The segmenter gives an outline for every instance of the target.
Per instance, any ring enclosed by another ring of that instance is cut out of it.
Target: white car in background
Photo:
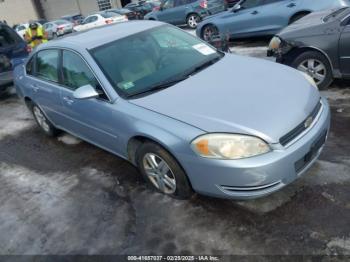
[[[113,12],[103,11],[105,12],[100,12],[89,16],[85,18],[83,22],[79,25],[75,26],[73,29],[75,31],[81,31],[96,27],[102,26],[104,25],[122,22],[128,21],[128,19],[125,15],[121,15]]]
[[[25,34],[26,30],[29,26],[29,24],[27,23],[25,24],[21,24],[16,27],[15,30],[19,36],[23,39],[24,39]]]
[[[15,29],[15,30],[19,36],[23,39],[24,39],[27,28],[28,30],[29,24],[30,23],[25,23],[23,24],[19,24]],[[36,23],[40,26],[42,24]]]

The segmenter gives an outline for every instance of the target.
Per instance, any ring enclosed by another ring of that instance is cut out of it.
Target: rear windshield
[[[341,8],[328,15],[325,17],[324,17],[323,21],[326,22],[330,21],[332,19],[339,19],[337,18],[344,16],[342,15],[348,14],[350,10],[349,7],[343,7],[345,8]]]
[[[67,21],[61,20],[60,20],[53,22],[57,25],[60,25],[67,24]]]
[[[109,18],[117,16],[121,16],[119,14],[111,12],[104,12],[106,13],[101,13],[101,16],[105,18]]]

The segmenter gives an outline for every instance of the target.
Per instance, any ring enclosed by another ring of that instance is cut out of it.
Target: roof
[[[45,44],[40,45],[40,49],[43,48],[53,46],[78,46],[82,48],[88,49],[92,49],[96,47],[128,36],[159,26],[164,25],[164,23],[155,21],[140,20],[138,21],[131,21],[118,23],[95,28],[80,32],[74,33],[58,39],[49,42]]]

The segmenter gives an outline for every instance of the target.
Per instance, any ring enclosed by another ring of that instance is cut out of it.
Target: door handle
[[[32,84],[31,87],[32,89],[35,93],[39,91],[40,88],[38,88],[40,87],[35,84]]]
[[[255,15],[259,13],[259,12],[255,10],[256,11],[251,12],[252,15]]]
[[[296,4],[294,3],[289,3],[291,4],[287,5],[287,7],[291,8],[296,6]]]
[[[68,97],[63,97],[63,100],[69,105],[73,104],[74,102],[74,100]]]

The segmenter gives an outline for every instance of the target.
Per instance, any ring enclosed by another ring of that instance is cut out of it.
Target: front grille
[[[281,137],[279,141],[281,145],[286,146],[311,126],[316,119],[319,112],[322,107],[322,105],[321,100],[316,106],[308,117],[301,123],[295,128],[282,137]],[[311,123],[309,122],[311,118]]]
[[[325,144],[327,136],[327,131],[325,131],[325,132],[321,134],[311,147],[311,150],[304,156],[295,163],[295,167],[296,173],[298,173],[302,171],[317,155],[317,154],[323,145]]]

